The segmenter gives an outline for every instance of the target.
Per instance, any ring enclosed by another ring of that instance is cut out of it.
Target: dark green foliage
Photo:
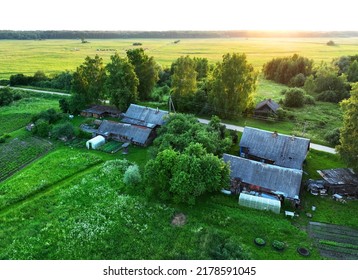
[[[295,76],[291,78],[290,83],[289,83],[291,87],[303,87],[305,83],[306,77],[303,73],[300,73]]]
[[[143,48],[134,49],[128,50],[126,52],[129,62],[134,66],[134,70],[139,81],[138,88],[138,94],[139,100],[144,101],[149,100],[150,94],[158,80],[159,67],[154,60],[154,58],[146,55]]]
[[[43,119],[39,118],[41,119],[36,120],[35,125],[35,126],[32,130],[32,132],[33,134],[44,138],[48,137],[51,130],[51,126],[47,120]]]
[[[201,144],[190,143],[188,147],[181,153],[177,152],[170,148],[158,153],[155,159],[149,161],[145,168],[145,175],[146,185],[150,193],[154,194],[164,200],[168,200],[177,203],[186,203],[194,206],[197,197],[204,195],[202,194],[218,191],[229,184],[229,167],[221,160],[212,154],[207,153]]]
[[[292,57],[275,58],[270,61],[263,66],[263,71],[265,78],[271,80],[284,84],[289,85],[291,82],[294,87],[296,83],[298,84],[302,82],[302,76],[296,76],[301,74],[305,77],[309,76],[312,71],[313,60],[294,54]]]
[[[103,63],[103,59],[97,55],[93,58],[88,56],[85,58],[85,62],[78,67],[77,68],[73,75],[73,90],[77,95],[81,96],[87,105],[95,103],[96,104],[100,102],[105,96],[105,85],[106,77],[105,68]]]
[[[295,107],[297,108],[302,107],[304,106],[305,98],[305,92],[303,89],[297,88],[290,88],[292,89],[284,90],[285,99],[284,97],[284,105],[287,107]]]
[[[207,78],[209,71],[209,66],[208,59],[206,58],[200,58],[194,57],[195,69],[195,70],[197,73],[196,79],[199,81],[204,79]]]
[[[326,133],[324,137],[326,141],[328,141],[331,145],[335,146],[339,144],[340,143],[339,138],[340,140],[340,129],[338,128],[331,130]]]
[[[274,240],[272,243],[273,248],[275,248],[277,250],[283,250],[285,247],[285,243],[277,240]]]
[[[82,95],[75,93],[73,93],[70,98],[69,103],[69,109],[72,114],[77,114],[86,108],[87,103],[86,101],[86,97]]]
[[[33,77],[27,76],[26,76],[23,74],[17,74],[15,75],[11,75],[10,78],[10,86],[23,86],[30,85],[33,81]]]
[[[0,79],[0,86],[8,86],[10,82],[10,80],[4,79]]]
[[[256,82],[257,76],[252,65],[247,62],[245,54],[232,53],[234,54],[227,53],[223,57],[223,61],[218,63],[217,63],[212,75],[210,82],[208,99],[210,108],[212,109],[213,113],[223,118],[232,119],[239,117],[249,108],[253,106],[253,99],[252,94],[256,88]]]
[[[305,95],[304,98],[304,104],[309,105],[315,105],[316,103],[314,97],[310,95]]]
[[[108,75],[106,84],[110,99],[111,103],[115,105],[120,110],[124,111],[128,108],[131,103],[136,103],[137,99],[137,89],[139,82],[134,70],[134,66],[126,59],[119,57],[118,53],[114,54],[116,55],[111,56],[111,63],[107,64],[106,68],[109,74]]]
[[[155,150],[155,154],[166,149],[171,148],[182,153],[190,143],[201,143],[208,153],[212,153],[216,155],[220,155],[226,151],[231,145],[231,140],[227,138],[223,139],[221,138],[218,130],[213,130],[211,127],[203,125],[198,122],[197,118],[191,115],[177,114],[170,116],[166,123],[158,132],[158,136],[154,141],[153,149]]]
[[[65,113],[69,113],[70,111],[70,101],[69,103],[68,99],[63,99],[65,98],[59,100],[59,106],[62,112]]]
[[[67,139],[65,140],[71,139],[75,137],[75,131],[74,127],[71,123],[67,122],[63,123],[62,123],[54,125],[51,131],[51,137],[58,139],[63,138]]]
[[[0,88],[0,107],[9,105],[13,102],[14,98],[14,96],[10,88],[6,87],[4,88]]]
[[[169,68],[163,68],[165,69],[160,69],[158,75],[159,78],[157,82],[157,85],[163,87],[161,86],[165,86],[165,85],[169,87],[171,86],[171,69]]]
[[[356,60],[351,63],[347,72],[347,80],[350,82],[358,82],[358,61]]]
[[[336,92],[332,90],[327,90],[318,94],[316,98],[319,101],[323,101],[327,102],[338,103],[340,100],[340,98]]]
[[[358,171],[358,120],[358,87],[357,83],[351,92],[351,97],[348,99],[341,102],[341,106],[343,113],[343,126],[340,131],[340,144],[337,148],[339,153],[348,166],[353,168],[357,173]]]
[[[32,122],[35,122],[40,119],[47,121],[49,124],[53,124],[58,121],[61,117],[61,114],[57,113],[55,109],[52,108],[45,111],[43,111],[37,114],[32,117]]]

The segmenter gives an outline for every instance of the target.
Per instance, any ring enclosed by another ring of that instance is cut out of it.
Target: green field
[[[41,70],[48,74],[52,74],[67,70],[74,71],[84,60],[86,56],[93,56],[97,54],[102,57],[106,64],[115,49],[120,55],[125,56],[125,51],[132,48],[133,42],[141,42],[148,55],[153,56],[157,62],[163,66],[168,66],[179,57],[187,55],[208,58],[211,63],[221,60],[223,54],[230,52],[246,53],[248,60],[257,70],[261,70],[263,64],[275,57],[290,56],[295,53],[308,57],[318,63],[322,61],[330,62],[334,58],[346,55],[357,54],[358,38],[233,38],[221,39],[181,39],[179,43],[173,44],[175,40],[165,39],[124,39],[102,40],[91,40],[86,44],[82,44],[80,40],[46,40],[42,41],[28,40],[0,40],[0,79],[9,78],[11,74],[23,73],[32,76],[36,71]],[[337,45],[332,47],[325,44],[332,39]]]

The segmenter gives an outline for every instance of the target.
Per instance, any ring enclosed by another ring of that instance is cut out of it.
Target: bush
[[[0,107],[2,106],[6,106],[12,103],[13,101],[13,94],[10,88],[6,87],[7,88],[1,88],[0,91]]]
[[[55,138],[63,138],[70,139],[74,138],[75,134],[75,132],[74,128],[72,124],[68,122],[64,123],[63,123],[55,125],[51,131],[51,136]]]
[[[284,100],[284,105],[288,107],[295,107],[297,108],[302,107],[304,106],[305,96],[305,92],[303,89],[297,88],[290,88],[292,89],[284,90],[285,97]]]
[[[277,250],[283,250],[285,247],[285,243],[280,241],[274,240],[272,244],[273,248],[275,248]]]
[[[340,142],[340,129],[338,128],[336,128],[332,130],[327,132],[324,136],[324,139],[330,143],[330,144],[335,146],[339,144]]]
[[[141,182],[141,177],[138,165],[135,164],[128,167],[124,174],[123,181],[125,184],[133,187],[137,185]]]
[[[305,75],[301,73],[298,74],[291,79],[289,84],[290,84],[291,87],[303,87],[305,83],[306,79]]]
[[[288,111],[282,108],[278,108],[276,112],[277,116],[278,121],[279,120],[283,120],[287,119]]]
[[[258,245],[259,246],[264,246],[266,243],[264,239],[260,238],[255,238],[254,241],[254,243]]]
[[[316,104],[315,101],[314,97],[310,95],[305,95],[304,98],[304,104],[309,105],[314,105]]]
[[[323,101],[328,102],[337,103],[339,102],[339,98],[336,92],[335,92],[331,90],[326,90],[328,91],[324,91],[319,94],[318,94],[316,99],[319,101]]]

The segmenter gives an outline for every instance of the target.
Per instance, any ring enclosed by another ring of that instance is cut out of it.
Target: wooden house
[[[119,117],[121,113],[117,108],[111,106],[99,105],[98,105],[91,106],[93,107],[81,111],[81,116],[88,117],[100,118],[107,117]]]
[[[240,182],[240,192],[245,191],[260,194],[270,194],[274,196],[283,196],[283,197],[293,201],[299,201],[299,196],[303,171],[298,169],[287,168],[247,159],[227,154],[223,154],[223,161],[230,164],[230,177]]]
[[[267,99],[263,101],[259,103],[258,103],[255,109],[254,114],[256,116],[264,116],[266,117],[270,115],[274,115],[277,113],[277,109],[280,107],[279,104],[274,101],[270,99]]]
[[[240,156],[249,159],[282,167],[302,170],[303,163],[309,150],[310,145],[310,141],[309,139],[286,135],[249,127],[245,127],[239,144],[240,146]]]
[[[122,120],[122,122],[130,124],[138,125],[150,128],[155,128],[164,124],[165,122],[166,117],[169,115],[168,111],[161,110],[133,104],[132,103],[124,114],[124,116]]]

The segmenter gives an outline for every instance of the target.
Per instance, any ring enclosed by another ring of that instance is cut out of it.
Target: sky
[[[246,0],[99,0],[8,0],[2,2],[0,6],[0,30],[98,30],[155,31],[182,30],[288,30],[331,31],[358,31],[358,22],[356,14],[357,1],[351,0]]]

